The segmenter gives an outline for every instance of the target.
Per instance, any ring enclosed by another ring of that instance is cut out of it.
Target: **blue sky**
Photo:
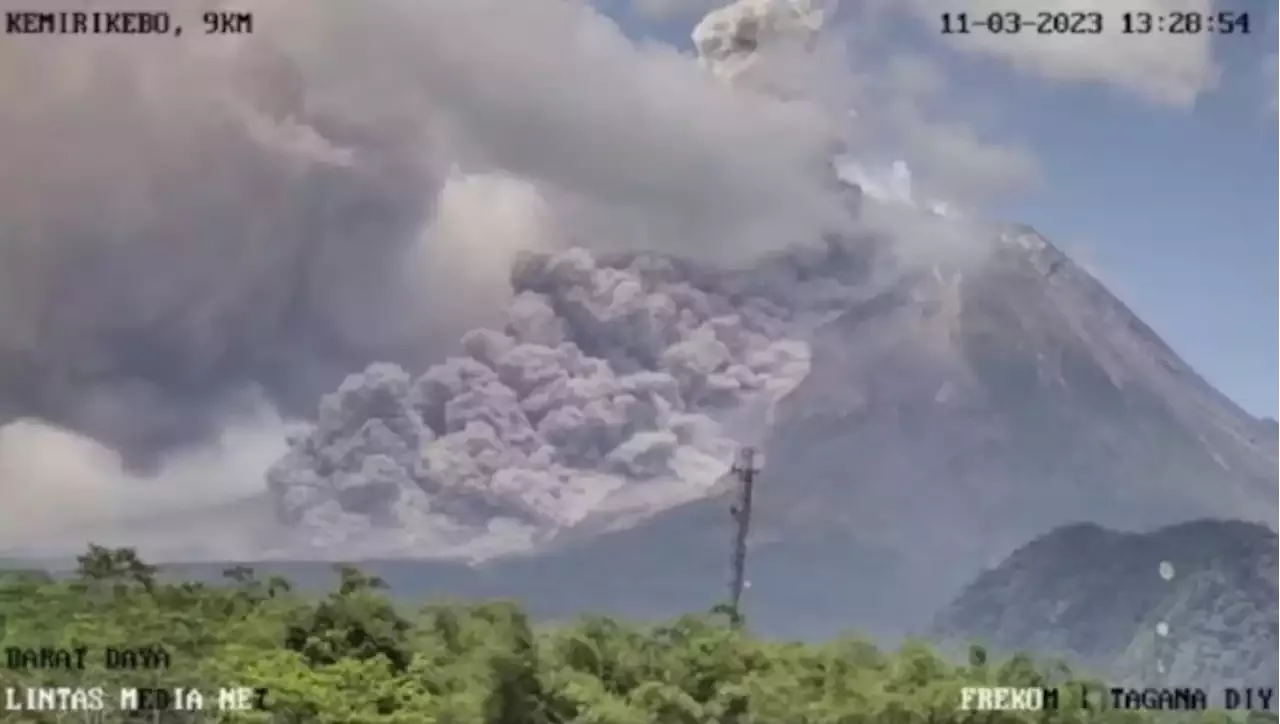
[[[1276,416],[1280,394],[1278,381],[1277,259],[1280,231],[1277,227],[1277,123],[1274,109],[1275,77],[1270,71],[1277,45],[1273,2],[1217,3],[1216,8],[1250,12],[1252,34],[1223,37],[1140,39],[1109,32],[1075,55],[1053,52],[1029,38],[1021,45],[962,48],[947,44],[936,32],[936,7],[979,10],[986,0],[947,0],[902,11],[917,0],[904,0],[889,13],[874,0],[858,4],[841,6],[835,26],[860,53],[858,60],[879,72],[903,57],[934,75],[943,88],[928,99],[934,122],[964,125],[992,149],[1006,143],[1034,163],[1036,179],[1025,191],[986,199],[991,213],[1030,223],[1092,270],[1213,384],[1255,415]],[[631,36],[657,39],[688,48],[689,28],[709,2],[691,0],[602,0],[597,4]],[[1158,12],[1164,0],[1136,3]]]
[[[1233,37],[1220,43],[1240,46],[1225,54],[1228,81],[1220,90],[1202,96],[1192,111],[1167,110],[1116,96],[1096,87],[1069,88],[1010,82],[1023,101],[1015,107],[1020,125],[1029,135],[1045,170],[1046,188],[1035,197],[1011,209],[1068,247],[1083,245],[1103,280],[1210,381],[1255,415],[1277,415],[1277,194],[1277,123],[1256,91],[1262,53]]]

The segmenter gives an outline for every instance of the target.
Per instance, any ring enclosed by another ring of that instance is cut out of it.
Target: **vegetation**
[[[657,626],[635,626],[602,617],[560,627],[534,628],[518,606],[506,603],[434,604],[410,615],[392,605],[379,580],[344,566],[337,588],[322,598],[300,596],[282,579],[260,580],[246,567],[227,571],[225,585],[164,581],[131,551],[90,547],[75,576],[61,581],[40,573],[6,573],[0,583],[3,647],[89,647],[85,670],[0,670],[0,686],[198,687],[208,691],[233,685],[268,689],[268,711],[170,713],[0,712],[4,722],[267,722],[319,724],[839,724],[1148,722],[1163,720],[1153,713],[1081,711],[1066,685],[1072,673],[1060,665],[1039,667],[1023,656],[996,663],[975,646],[965,664],[951,663],[917,642],[889,654],[852,637],[818,645],[761,640],[724,608]],[[1063,683],[1061,710],[1026,714],[958,712],[961,687],[976,685],[1031,686]],[[99,652],[122,647],[162,646],[172,659],[169,668],[145,670],[107,669]],[[1204,713],[1193,721],[1227,721],[1223,713]]]

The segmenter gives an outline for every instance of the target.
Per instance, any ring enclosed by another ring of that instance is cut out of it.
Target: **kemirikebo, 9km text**
[[[28,11],[9,11],[4,14],[4,26],[6,35],[158,35],[182,36],[183,26],[168,12],[122,11],[78,11],[52,12],[32,10]],[[202,32],[206,35],[249,34],[254,31],[254,18],[251,12],[210,11],[200,14]]]

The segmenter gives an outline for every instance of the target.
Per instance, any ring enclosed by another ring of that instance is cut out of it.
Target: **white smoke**
[[[869,169],[858,163],[851,162],[840,165],[838,171],[842,177],[857,185],[868,196],[882,202],[913,206],[917,203],[913,191],[910,169],[904,161],[898,160],[893,162],[887,171],[878,169]]]
[[[20,420],[0,427],[0,481],[6,482],[6,496],[0,528],[0,548],[5,550],[79,552],[89,534],[102,544],[123,535],[125,543],[138,544],[137,538],[129,535],[129,527],[103,526],[110,521],[154,525],[155,518],[187,518],[188,512],[235,500],[261,498],[262,471],[286,451],[282,422],[270,407],[260,400],[246,400],[241,412],[230,418],[215,439],[195,449],[174,451],[163,458],[164,475],[149,478],[128,472],[119,453],[85,436],[34,420]],[[252,554],[237,530],[222,526],[198,530],[178,528],[177,533],[157,542],[171,555],[176,545],[198,545],[201,552],[218,554],[233,550]]]
[[[778,70],[777,58],[784,57],[812,65],[809,56],[813,45],[827,18],[826,4],[820,0],[740,0],[708,13],[694,29],[692,35],[700,60],[713,74],[729,82],[767,83]],[[753,71],[762,75],[750,77]]]

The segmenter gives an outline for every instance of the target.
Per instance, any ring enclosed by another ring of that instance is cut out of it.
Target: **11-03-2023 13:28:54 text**
[[[1224,10],[1210,13],[1187,11],[1156,13],[1141,11],[1128,11],[1109,13],[1098,11],[1042,11],[1006,10],[983,14],[963,12],[944,12],[939,14],[939,31],[945,35],[964,35],[982,33],[997,35],[1011,35],[1026,34],[1043,36],[1098,35],[1109,33],[1138,36],[1155,34],[1170,35],[1196,35],[1204,33],[1222,35],[1245,35],[1251,32],[1251,20],[1248,12]]]

